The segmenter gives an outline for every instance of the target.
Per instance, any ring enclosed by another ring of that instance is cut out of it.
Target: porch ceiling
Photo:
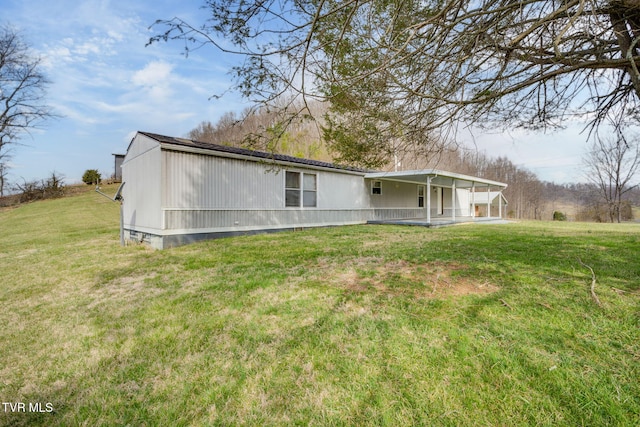
[[[476,187],[488,186],[495,187],[506,188],[507,184],[496,181],[445,171],[434,169],[426,169],[422,170],[401,171],[391,172],[377,172],[365,174],[364,178],[397,181],[401,181],[422,184],[426,184],[428,177],[435,178],[447,178],[456,181],[456,186],[460,188],[470,188],[475,183]]]

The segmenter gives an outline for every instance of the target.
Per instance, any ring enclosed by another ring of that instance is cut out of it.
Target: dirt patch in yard
[[[373,292],[395,296],[401,295],[419,298],[442,298],[450,296],[460,296],[478,294],[486,294],[498,291],[499,287],[485,280],[472,278],[463,273],[469,267],[460,263],[433,262],[421,264],[414,264],[402,261],[370,263],[370,258],[369,262],[357,263],[345,270],[338,272],[330,277],[330,281],[350,291],[357,292]]]

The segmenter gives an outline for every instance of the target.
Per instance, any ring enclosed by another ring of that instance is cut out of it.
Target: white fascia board
[[[404,177],[405,181],[411,177],[425,177],[432,176],[430,177],[440,176],[472,182],[505,188],[507,187],[507,184],[500,182],[481,178],[462,174],[435,169],[426,169],[422,170],[397,171],[391,172],[378,172],[368,173],[364,175],[365,178],[372,179],[403,180]]]

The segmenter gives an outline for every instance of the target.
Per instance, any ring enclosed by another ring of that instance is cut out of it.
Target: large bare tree
[[[16,144],[24,134],[38,125],[43,121],[54,116],[49,107],[44,104],[45,91],[49,82],[41,70],[41,60],[32,54],[28,46],[18,32],[10,27],[0,27],[0,161],[5,167],[11,145]]]
[[[289,0],[206,0],[205,7],[209,19],[199,27],[177,18],[157,22],[160,33],[149,41],[183,39],[187,51],[209,43],[224,51],[243,55],[242,63],[233,70],[236,88],[249,99],[262,105],[273,105],[283,99],[315,98],[331,102],[332,112],[328,115],[325,135],[345,159],[373,165],[381,162],[380,156],[407,150],[413,153],[440,151],[444,140],[461,125],[522,127],[537,129],[560,127],[571,117],[584,118],[593,130],[613,116],[616,121],[637,120],[640,89],[640,0]]]
[[[621,208],[624,195],[638,186],[640,182],[637,175],[640,167],[640,145],[637,141],[626,138],[623,133],[619,132],[616,137],[600,138],[596,139],[584,159],[585,171],[586,178],[596,186],[600,197],[606,205],[611,222],[621,222],[622,218]]]

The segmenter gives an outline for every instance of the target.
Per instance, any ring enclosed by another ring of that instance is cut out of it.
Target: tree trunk
[[[633,58],[638,56],[640,49],[640,45],[633,41],[638,37],[640,30],[638,23],[640,20],[640,0],[622,0],[611,2],[611,7],[610,18],[613,29],[617,39],[620,52],[622,58],[629,58],[629,65],[625,70],[629,77],[637,95],[640,99],[640,75],[638,72],[639,67]]]

